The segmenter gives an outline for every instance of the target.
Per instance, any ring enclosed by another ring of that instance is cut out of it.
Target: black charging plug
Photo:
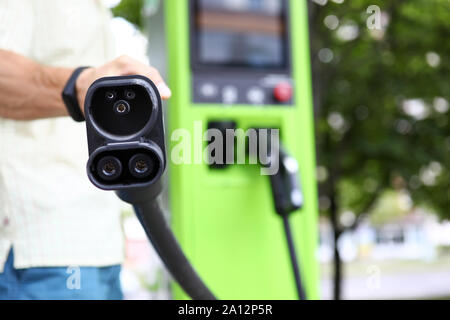
[[[89,160],[87,166],[88,177],[94,185],[105,190],[120,190],[130,188],[141,188],[149,186],[157,182],[165,170],[166,162],[163,121],[161,99],[156,87],[152,81],[142,76],[117,77],[101,78],[93,83],[87,93],[85,105],[85,113],[89,151]]]
[[[216,298],[203,282],[187,259],[165,219],[164,214],[156,199],[162,190],[161,177],[166,167],[165,140],[161,98],[155,85],[150,79],[140,76],[100,78],[91,85],[86,96],[85,113],[89,151],[87,170],[88,175],[93,184],[104,190],[114,190],[120,199],[132,205],[138,218],[155,249],[174,278],[192,299],[212,300]]]
[[[279,140],[273,139],[274,135],[273,129],[255,128],[258,144],[257,142],[256,154],[249,154],[249,156],[256,157],[259,164],[264,167],[276,167],[278,170],[269,176],[274,207],[276,212],[282,219],[291,262],[296,287],[299,299],[304,300],[307,298],[303,284],[295,246],[294,236],[292,232],[289,217],[294,212],[303,207],[303,195],[298,178],[299,172],[299,166],[297,161],[294,157],[290,156],[282,144]],[[266,153],[260,152],[261,144],[265,145]],[[261,134],[263,129],[265,134]],[[274,136],[279,138],[279,135]]]

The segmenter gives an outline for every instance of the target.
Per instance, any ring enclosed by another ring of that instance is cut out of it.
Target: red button
[[[274,89],[274,96],[277,101],[282,102],[287,102],[290,100],[291,100],[293,93],[292,87],[289,83],[283,82],[284,83],[279,83]]]

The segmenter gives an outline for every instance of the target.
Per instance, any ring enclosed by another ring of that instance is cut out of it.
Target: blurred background
[[[314,95],[320,214],[320,245],[316,256],[321,264],[321,297],[325,299],[450,299],[450,122],[450,0],[309,0],[311,58]],[[162,10],[163,0],[105,0],[115,16],[113,25],[119,52],[150,62],[165,73]],[[127,259],[122,277],[125,295],[129,299],[164,299],[169,297],[169,279],[155,253],[151,249],[139,224],[129,210],[124,208],[124,223],[127,240]]]

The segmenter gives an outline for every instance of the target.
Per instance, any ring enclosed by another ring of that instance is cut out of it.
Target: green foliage
[[[114,16],[121,17],[129,21],[142,30],[144,24],[142,11],[146,0],[121,0],[121,2],[115,7],[112,10]]]
[[[370,221],[373,225],[378,226],[391,223],[399,222],[406,217],[410,210],[410,200],[409,196],[404,193],[396,192],[391,190],[386,192],[378,198],[377,203],[373,211],[370,216]]]
[[[323,212],[328,212],[333,201],[339,211],[351,210],[358,215],[372,209],[379,195],[388,189],[405,190],[410,194],[415,205],[427,206],[445,218],[450,218],[450,135],[449,112],[443,110],[450,100],[450,2],[446,0],[352,0],[339,4],[329,1],[324,7],[311,3],[312,53],[316,105],[317,148],[319,165],[327,168],[328,178],[320,184],[321,199],[328,199],[322,203]],[[383,30],[369,30],[366,23],[371,14],[365,11],[372,5],[378,5],[388,21]],[[325,63],[318,58],[322,48],[329,48],[333,55],[331,62]],[[409,99],[421,99],[413,101],[411,108],[421,111],[418,116],[405,111],[403,102]],[[341,36],[346,27],[357,31],[357,36],[352,39],[343,40]],[[333,22],[330,14],[340,19],[337,29],[327,27],[324,21]]]

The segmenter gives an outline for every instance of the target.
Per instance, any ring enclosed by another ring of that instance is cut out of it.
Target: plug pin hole
[[[118,101],[114,106],[114,112],[119,115],[125,115],[129,113],[130,111],[130,105],[125,101]]]
[[[115,99],[116,98],[116,94],[114,92],[110,91],[106,93],[105,96],[107,100],[111,101]]]
[[[125,93],[125,95],[126,99],[131,100],[135,98],[136,96],[135,92],[130,90],[127,90]]]

